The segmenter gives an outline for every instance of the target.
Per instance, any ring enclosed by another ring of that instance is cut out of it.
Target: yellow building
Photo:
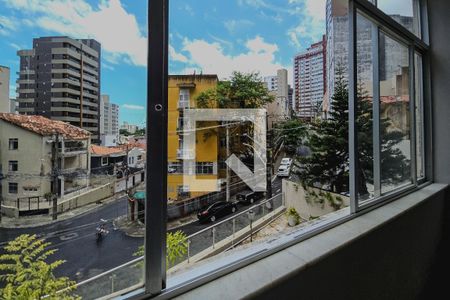
[[[169,200],[179,200],[197,197],[207,193],[208,192],[191,192],[188,185],[183,184],[183,157],[188,154],[182,152],[183,146],[183,133],[180,129],[183,121],[183,113],[185,109],[196,108],[196,97],[202,92],[217,86],[218,80],[217,75],[170,75],[168,85],[168,145],[168,196]],[[196,175],[198,179],[218,179],[218,139],[217,134],[210,130],[206,137],[205,130],[197,130],[196,137]],[[197,123],[197,128],[201,126]]]

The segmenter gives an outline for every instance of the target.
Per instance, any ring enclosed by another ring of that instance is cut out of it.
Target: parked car
[[[290,175],[290,166],[284,165],[280,165],[279,170],[278,168],[277,176],[280,177],[289,177]]]
[[[284,165],[291,166],[293,161],[292,158],[285,157],[287,158],[283,158],[281,161],[280,165]]]
[[[244,191],[245,192],[238,193],[236,197],[236,198],[240,203],[247,204],[252,204],[256,201],[264,198],[264,192]]]
[[[225,216],[235,212],[237,209],[236,203],[221,201],[219,201],[211,205],[206,208],[201,209],[197,214],[198,219],[201,223],[206,222],[214,222],[218,219]]]

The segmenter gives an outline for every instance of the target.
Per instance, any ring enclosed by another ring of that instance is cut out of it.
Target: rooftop
[[[95,145],[91,145],[91,154],[98,156],[111,156],[109,155],[116,156],[125,155],[125,154],[122,149],[113,147],[107,147]]]
[[[53,120],[46,118],[42,116],[35,116],[21,115],[9,113],[0,113],[0,119],[4,121],[43,136],[50,136],[54,134],[59,134],[65,139],[80,140],[84,140],[90,138],[90,132],[80,128],[61,121]]]

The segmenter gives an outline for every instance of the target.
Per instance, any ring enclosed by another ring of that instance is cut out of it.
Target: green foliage
[[[301,219],[300,216],[294,207],[289,207],[286,211],[286,217],[288,218],[293,217],[295,219],[296,225],[299,224]]]
[[[146,132],[146,129],[144,128],[139,128],[139,130],[138,128],[134,134],[136,136],[145,136]]]
[[[216,88],[210,89],[203,92],[196,98],[198,108],[260,108],[274,100],[274,96],[270,94],[259,74],[260,73],[243,73],[234,71],[229,81],[223,81],[219,82]]]
[[[132,134],[125,129],[119,129],[119,134],[121,135],[128,136]]]
[[[297,148],[304,144],[308,133],[306,125],[299,119],[293,119],[285,121],[279,124],[275,130],[280,132],[284,142],[284,146],[287,152],[291,153],[295,153]]]
[[[0,255],[0,281],[6,284],[4,288],[0,289],[0,299],[11,300],[45,299],[55,300],[60,299],[69,300],[82,298],[72,294],[75,289],[75,282],[70,281],[67,277],[57,277],[53,274],[54,270],[66,261],[59,260],[49,263],[46,260],[58,250],[47,248],[52,244],[41,239],[37,239],[36,235],[29,235],[25,234],[18,237],[14,240],[9,242],[4,248],[5,254]]]
[[[330,117],[325,120],[316,120],[312,125],[307,144],[311,150],[311,156],[300,160],[305,165],[305,169],[300,176],[309,186],[319,183],[329,186],[330,191],[337,193],[344,193],[349,191],[349,159],[348,138],[349,134],[348,113],[348,103],[349,99],[348,86],[342,67],[338,67],[334,92],[331,105],[333,109],[330,113]],[[359,157],[357,175],[359,181],[358,191],[360,195],[368,195],[367,183],[373,183],[373,138],[372,101],[363,86],[359,85],[357,89],[357,117],[356,122],[358,138],[358,151]],[[396,146],[403,139],[403,134],[397,131],[389,131],[390,122],[385,118],[380,118],[381,150],[381,163],[383,183],[393,183],[401,181],[409,176],[408,160]]]
[[[180,259],[184,257],[187,252],[188,244],[187,236],[181,231],[177,231],[174,233],[170,232],[167,234],[166,247],[166,262],[167,268],[171,267]],[[138,248],[138,250],[132,255],[137,256],[144,256],[144,247],[143,245]]]

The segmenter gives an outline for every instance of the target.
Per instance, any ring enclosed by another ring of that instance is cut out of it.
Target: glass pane
[[[67,287],[53,282],[51,278],[67,277],[77,288],[71,292],[85,299],[113,298],[108,296],[121,290],[143,285],[142,263],[137,250],[143,243],[144,230],[142,224],[134,220],[140,219],[145,197],[135,197],[135,192],[143,189],[146,145],[145,134],[145,111],[147,87],[147,28],[147,1],[77,1],[54,0],[50,1],[0,1],[0,203],[0,254],[10,251],[4,247],[24,234],[30,235],[24,239],[26,246],[41,238],[48,243],[47,249],[58,250],[44,261],[51,263],[60,260],[64,262],[52,271],[53,275],[42,272],[36,277],[16,281],[11,299],[26,299],[32,296],[21,295],[20,291],[39,290],[45,285],[54,288]],[[23,269],[32,269],[25,257]],[[0,291],[6,284],[3,276],[0,280]],[[33,298],[46,298],[44,294]],[[27,251],[16,251],[21,255]]]
[[[380,9],[384,12],[389,15],[397,22],[415,34],[420,38],[421,37],[420,22],[419,4],[419,0],[377,0],[377,4]]]
[[[358,188],[359,200],[365,200],[374,197],[374,162],[373,139],[373,71],[373,60],[372,51],[373,43],[372,34],[374,25],[364,17],[358,14],[357,17],[357,66],[357,121],[358,145],[359,165],[360,169],[357,176],[360,182]]]
[[[169,275],[191,266],[202,258],[213,256],[230,248],[235,248],[271,237],[275,238],[290,229],[283,210],[295,208],[294,220],[308,226],[310,220],[325,218],[332,212],[348,213],[349,174],[348,167],[348,1],[221,1],[187,1],[175,0],[170,2],[170,46],[168,92],[168,230],[168,251],[179,249],[179,258],[168,258]],[[226,203],[219,208],[210,206],[219,202]]]
[[[410,96],[409,61],[408,48],[401,43],[391,38],[382,32],[380,35],[380,71],[379,75],[380,79],[380,98],[381,102],[380,115],[381,160],[381,184],[383,193],[389,192],[397,187],[411,182],[411,154],[410,109]]]
[[[417,179],[423,179],[425,176],[425,161],[424,128],[424,116],[423,93],[423,79],[422,56],[416,52],[415,57],[415,103],[416,125],[416,144],[417,166]]]

